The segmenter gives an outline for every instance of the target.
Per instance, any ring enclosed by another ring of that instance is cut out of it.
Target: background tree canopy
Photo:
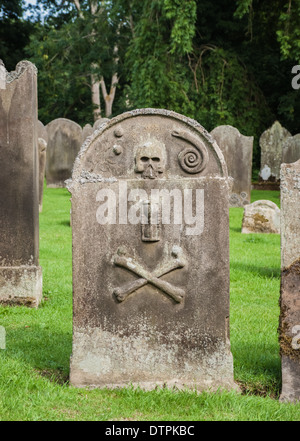
[[[269,2],[258,0],[75,0],[37,0],[37,5],[29,10],[24,19],[24,6],[21,0],[0,0],[0,55],[8,70],[12,70],[17,62],[26,57],[38,66],[39,104],[39,117],[44,124],[58,117],[67,117],[83,125],[101,116],[112,116],[134,108],[148,107],[165,108],[184,114],[197,120],[209,131],[221,124],[234,125],[242,134],[254,136],[254,165],[259,168],[259,156],[258,141],[260,134],[277,119],[293,134],[300,132],[299,113],[299,91],[292,88],[292,67],[300,63],[300,0],[276,0]],[[38,14],[42,7],[43,14]]]

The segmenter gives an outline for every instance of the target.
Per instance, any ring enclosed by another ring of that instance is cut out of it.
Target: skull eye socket
[[[156,162],[160,162],[160,158],[158,157],[154,157],[150,159],[152,159],[152,161]]]
[[[150,158],[144,156],[139,159],[143,162],[147,162],[149,159]]]

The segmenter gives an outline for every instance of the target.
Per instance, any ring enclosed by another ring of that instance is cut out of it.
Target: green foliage
[[[279,28],[277,32],[278,42],[279,40],[281,52],[283,59],[289,59],[294,60],[294,64],[300,64],[300,30],[299,26],[300,12],[300,0],[289,0],[285,5],[283,11],[280,12],[279,19]]]
[[[22,4],[22,0],[0,0],[0,17],[12,19],[14,18],[15,19],[19,18],[22,14],[23,10]]]
[[[45,123],[59,116],[64,116],[83,124],[92,120],[91,89],[91,74],[103,75],[108,86],[112,73],[117,70],[119,81],[112,115],[134,108],[148,107],[167,108],[194,118],[210,130],[220,124],[229,124],[238,128],[244,135],[254,135],[254,168],[259,168],[260,156],[258,141],[261,133],[277,119],[293,134],[300,132],[299,113],[299,92],[291,88],[291,67],[299,62],[299,39],[300,0],[275,0],[271,2],[262,2],[258,0],[216,0],[212,2],[208,0],[144,0],[98,0],[98,13],[91,14],[89,0],[80,1],[83,17],[79,17],[73,2],[66,2],[58,9],[58,0],[39,0],[47,12],[45,22],[36,27],[27,52],[30,58],[39,67],[39,99],[40,117]],[[117,47],[117,58],[113,53]]]
[[[172,27],[170,36],[171,46],[171,53],[175,53],[179,55],[183,55],[192,51],[192,42],[195,32],[196,12],[197,10],[196,5],[196,1],[190,0],[186,1],[176,0],[165,0],[163,3],[163,8],[166,18],[172,22]]]
[[[15,69],[16,64],[24,58],[24,47],[28,44],[30,35],[33,31],[33,24],[28,20],[23,20],[22,17],[23,11],[22,0],[0,0],[0,57],[3,61],[7,70],[10,71]]]
[[[111,62],[112,52],[116,37],[113,26],[108,24],[107,10],[103,9],[99,14],[92,16],[88,9],[83,9],[84,19],[77,16],[61,24],[52,16],[46,24],[37,26],[35,34],[31,36],[31,41],[27,48],[29,59],[37,65],[39,72],[39,117],[46,124],[55,118],[60,117],[69,118],[81,124],[93,121],[93,107],[91,101],[91,74],[110,78],[115,64]]]
[[[30,60],[35,63],[39,71],[38,84],[39,118],[45,124],[58,117],[66,117],[78,122],[83,118],[89,116],[90,121],[92,112],[90,96],[88,95],[89,85],[87,77],[88,73],[84,68],[81,70],[82,47],[78,46],[78,34],[74,30],[72,26],[65,24],[60,30],[53,27],[39,27],[35,35],[31,38],[31,42],[27,49]]]

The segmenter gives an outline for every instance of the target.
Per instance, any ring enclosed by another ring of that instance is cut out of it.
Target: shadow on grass
[[[241,233],[241,227],[231,227],[230,225],[230,231],[234,232]]]
[[[6,353],[10,358],[21,359],[27,364],[31,366],[35,372],[42,376],[47,378],[51,381],[61,384],[67,383],[69,379],[69,366],[72,347],[72,333],[62,332],[54,332],[49,328],[44,328],[40,325],[18,327],[20,328],[7,331],[7,338]]]
[[[230,269],[233,270],[238,270],[248,272],[253,274],[254,275],[258,275],[261,277],[273,279],[276,278],[280,278],[281,271],[280,268],[278,268],[262,267],[257,265],[247,264],[240,262],[231,262],[230,265]]]
[[[60,226],[61,225],[65,226],[70,227],[70,220],[64,220],[60,222]]]
[[[232,345],[232,350],[234,361],[234,366],[235,380],[240,387],[243,394],[247,394],[261,396],[263,397],[268,396],[274,399],[278,399],[281,391],[281,364],[279,352],[276,348],[270,347],[269,351],[262,347],[241,342]]]

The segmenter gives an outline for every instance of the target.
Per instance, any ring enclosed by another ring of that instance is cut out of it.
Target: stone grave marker
[[[300,401],[300,159],[296,162],[291,164],[282,164],[281,169],[281,274],[279,336],[282,368],[282,388],[280,400],[285,401]]]
[[[83,143],[87,137],[92,135],[93,131],[94,131],[93,127],[89,124],[86,124],[83,128],[82,135]]]
[[[284,142],[286,138],[291,136],[290,132],[286,129],[276,120],[273,125],[268,129],[262,133],[259,142],[261,149],[261,164],[260,177],[262,181],[268,181],[275,182],[279,181],[280,177],[280,167],[282,162],[283,146]]]
[[[42,122],[38,120],[37,125],[38,148],[39,152],[39,209],[40,213],[42,211],[43,195],[44,183],[46,163],[46,152],[47,146],[48,136],[46,128]]]
[[[39,161],[39,212],[42,212],[43,200],[44,180],[45,176],[46,158],[46,154],[47,144],[44,138],[38,138]]]
[[[244,136],[234,127],[227,125],[223,125],[215,128],[211,133],[211,134],[216,140],[224,156],[227,165],[228,173],[233,179],[233,183],[230,196],[230,206],[236,207],[243,206],[250,203],[251,195],[252,162],[253,148],[253,136]]]
[[[99,127],[105,122],[109,121],[109,119],[107,118],[100,118],[96,120],[93,125],[93,131],[98,130]]]
[[[48,135],[47,130],[44,124],[39,120],[38,119],[37,126],[37,137],[40,138],[44,139],[47,144],[48,141]]]
[[[292,163],[297,162],[300,158],[300,134],[296,134],[295,136],[287,137],[284,142],[283,144],[283,148],[282,163]]]
[[[258,200],[246,206],[245,205],[243,218],[242,223],[242,233],[271,233],[280,234],[280,210],[277,205],[273,202],[268,200]]]
[[[47,187],[65,187],[65,181],[71,177],[73,167],[75,159],[79,151],[83,141],[81,126],[71,120],[64,118],[59,118],[52,121],[46,126],[48,135],[46,162],[46,175]]]
[[[133,384],[149,390],[157,386],[205,389],[230,388],[235,387],[229,337],[229,240],[228,177],[225,161],[215,141],[198,122],[170,111],[154,109],[142,109],[122,114],[105,123],[83,146],[75,162],[72,178],[67,184],[72,196],[73,271],[73,342],[70,377],[73,386],[115,387]]]
[[[2,168],[0,178],[0,302],[4,304],[22,304],[37,307],[42,297],[42,273],[39,263],[39,186],[38,163],[37,128],[37,71],[35,66],[27,61],[22,61],[17,64],[15,72],[5,72],[5,79],[0,84],[0,162]],[[2,63],[2,71],[4,67]]]

